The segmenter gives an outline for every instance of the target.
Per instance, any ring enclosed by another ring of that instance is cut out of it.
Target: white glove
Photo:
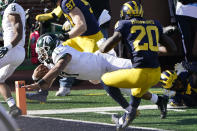
[[[169,97],[175,96],[176,95],[176,91],[174,91],[163,89],[163,94]]]
[[[72,28],[72,26],[69,21],[67,21],[63,24],[62,28],[65,32],[66,30],[66,32],[71,30]]]
[[[186,72],[187,70],[183,67],[182,63],[178,63],[176,64],[175,64],[174,68],[177,73],[178,76],[181,72]]]

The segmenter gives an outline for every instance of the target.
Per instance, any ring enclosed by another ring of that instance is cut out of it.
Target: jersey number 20
[[[136,33],[136,31],[140,31],[140,32],[136,38],[133,43],[135,51],[145,50],[158,51],[158,47],[159,37],[158,28],[155,26],[149,26],[145,27],[141,25],[135,25],[131,27],[131,31],[132,35],[134,33]],[[146,37],[146,35],[148,39],[148,43],[140,43],[143,38]],[[155,37],[154,35],[153,37],[151,32],[154,31],[155,33]],[[153,41],[157,42],[156,43],[156,45],[154,45]],[[155,39],[157,40],[152,40]]]

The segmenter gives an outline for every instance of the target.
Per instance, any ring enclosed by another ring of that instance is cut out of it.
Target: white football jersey
[[[54,49],[52,56],[53,62],[55,64],[66,54],[70,54],[72,57],[71,61],[70,61],[61,74],[61,76],[66,77],[74,77],[81,80],[100,80],[101,77],[104,73],[113,71],[119,69],[126,68],[130,68],[132,67],[131,60],[127,59],[118,58],[111,55],[98,52],[94,53],[82,52],[80,52],[69,46],[60,46]]]
[[[9,4],[7,8],[5,10],[3,16],[2,24],[3,32],[4,46],[5,46],[11,43],[11,42],[13,38],[14,33],[13,28],[11,23],[8,19],[8,15],[13,14],[18,14],[20,15],[23,26],[23,35],[21,41],[16,45],[24,46],[25,42],[25,21],[26,21],[25,17],[25,13],[24,9],[18,4],[16,3],[12,3],[10,4]]]

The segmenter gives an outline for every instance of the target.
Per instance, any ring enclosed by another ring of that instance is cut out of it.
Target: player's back
[[[159,39],[162,33],[162,28],[158,21],[152,20],[146,20],[142,18],[133,18],[135,19],[127,20],[122,20],[118,21],[115,27],[115,31],[121,32],[124,43],[128,49],[131,56],[131,60],[134,68],[155,68],[159,67],[158,54],[158,47]]]
[[[19,4],[15,3],[11,3],[11,5],[10,3],[6,9],[5,9],[2,22],[2,26],[4,33],[3,32],[4,44],[5,44],[4,47],[6,44],[10,44],[10,42],[12,39],[14,35],[14,29],[12,25],[12,24],[8,18],[8,15],[13,14],[18,14],[20,16],[23,27],[23,34],[22,39],[19,43],[18,45],[23,46],[24,46],[25,42],[25,12],[24,10]]]
[[[95,34],[100,31],[100,30],[96,17],[95,17],[91,8],[89,4],[86,0],[62,0],[61,5],[61,7],[64,13],[68,14],[73,8],[78,7],[80,9],[84,16],[86,22],[87,28],[87,30],[80,36],[87,36]]]
[[[102,70],[104,65],[102,65],[102,60],[100,60],[104,58],[98,56],[95,54],[87,52],[80,52],[69,46],[58,46],[54,51],[52,56],[53,62],[53,63],[57,63],[57,62],[61,57],[67,53],[71,55],[72,56],[71,60],[66,67],[62,73],[63,73],[62,76],[69,77],[76,77],[77,79],[86,80],[98,80],[101,76]]]

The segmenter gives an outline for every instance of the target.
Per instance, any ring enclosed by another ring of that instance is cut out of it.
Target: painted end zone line
[[[42,114],[40,115],[49,114],[65,114],[78,113],[93,112],[99,112],[114,111],[124,111],[121,107],[117,106],[118,107],[101,107],[87,108],[83,108],[67,109],[61,109],[45,110],[31,110],[27,111],[27,114],[30,115],[37,115]],[[137,109],[142,110],[153,109],[157,109],[157,106],[155,105],[142,105],[144,106],[139,106],[139,108]],[[186,110],[177,109],[177,108],[175,109],[168,105],[168,109],[175,111],[184,111]]]

